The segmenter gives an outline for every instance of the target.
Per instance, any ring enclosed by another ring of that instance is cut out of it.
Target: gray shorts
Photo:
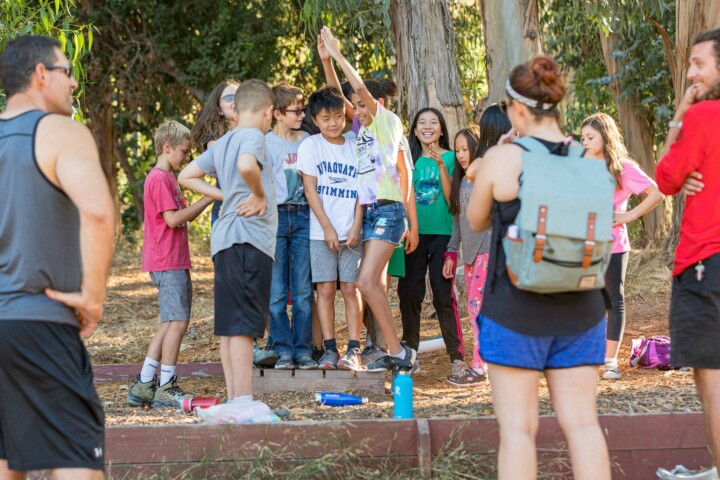
[[[360,264],[363,257],[363,248],[362,243],[353,247],[348,247],[347,244],[341,244],[341,248],[340,252],[335,252],[330,249],[325,241],[319,240],[310,240],[310,252],[312,283],[335,281],[353,283],[357,281]]]
[[[172,271],[150,272],[150,276],[154,284],[158,289],[158,296],[160,308],[160,317],[162,322],[173,321],[189,321],[191,312],[192,298],[192,283],[189,270],[170,270]]]

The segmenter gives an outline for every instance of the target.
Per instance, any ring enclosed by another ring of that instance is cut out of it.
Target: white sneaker
[[[280,422],[280,418],[263,402],[254,400],[248,400],[248,401],[236,403],[227,403],[210,407],[206,409],[195,409],[196,414],[203,423],[216,425],[223,424],[244,424],[275,423]]]
[[[617,362],[605,362],[603,368],[603,372],[602,379],[616,380],[620,379],[622,375],[619,369]]]
[[[681,465],[677,465],[673,470],[669,471],[663,468],[659,468],[656,472],[657,477],[664,480],[719,480],[717,469],[716,467],[700,470],[692,471]]]

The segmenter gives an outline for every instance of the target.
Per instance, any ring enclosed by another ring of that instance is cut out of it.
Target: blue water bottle
[[[393,382],[393,389],[394,409],[393,418],[398,419],[409,419],[413,418],[413,380],[408,369],[406,369],[398,372],[398,373]]]
[[[348,394],[332,392],[322,392],[314,394],[316,403],[326,406],[340,406],[361,405],[369,402],[367,397],[360,397]]]

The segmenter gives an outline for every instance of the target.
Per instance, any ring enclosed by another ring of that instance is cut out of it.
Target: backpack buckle
[[[538,217],[537,232],[535,236],[535,245],[533,259],[534,263],[538,263],[542,261],[542,257],[547,238],[545,234],[546,233],[547,213],[547,206],[542,204],[539,208]]]
[[[586,239],[584,243],[583,252],[582,268],[588,268],[591,266],[592,256],[596,246],[595,238],[596,216],[596,212],[590,212],[588,215],[588,221],[586,235]]]

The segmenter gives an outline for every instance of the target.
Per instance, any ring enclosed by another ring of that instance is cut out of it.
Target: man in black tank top
[[[29,470],[52,469],[54,478],[103,479],[104,415],[94,387],[89,356],[80,337],[91,333],[101,317],[114,241],[114,207],[99,160],[97,148],[89,129],[71,118],[74,100],[72,93],[78,86],[72,75],[71,65],[55,39],[25,35],[8,42],[0,60],[0,84],[8,97],[7,108],[0,116],[0,185],[4,199],[0,206],[0,395],[0,478],[24,478]]]

